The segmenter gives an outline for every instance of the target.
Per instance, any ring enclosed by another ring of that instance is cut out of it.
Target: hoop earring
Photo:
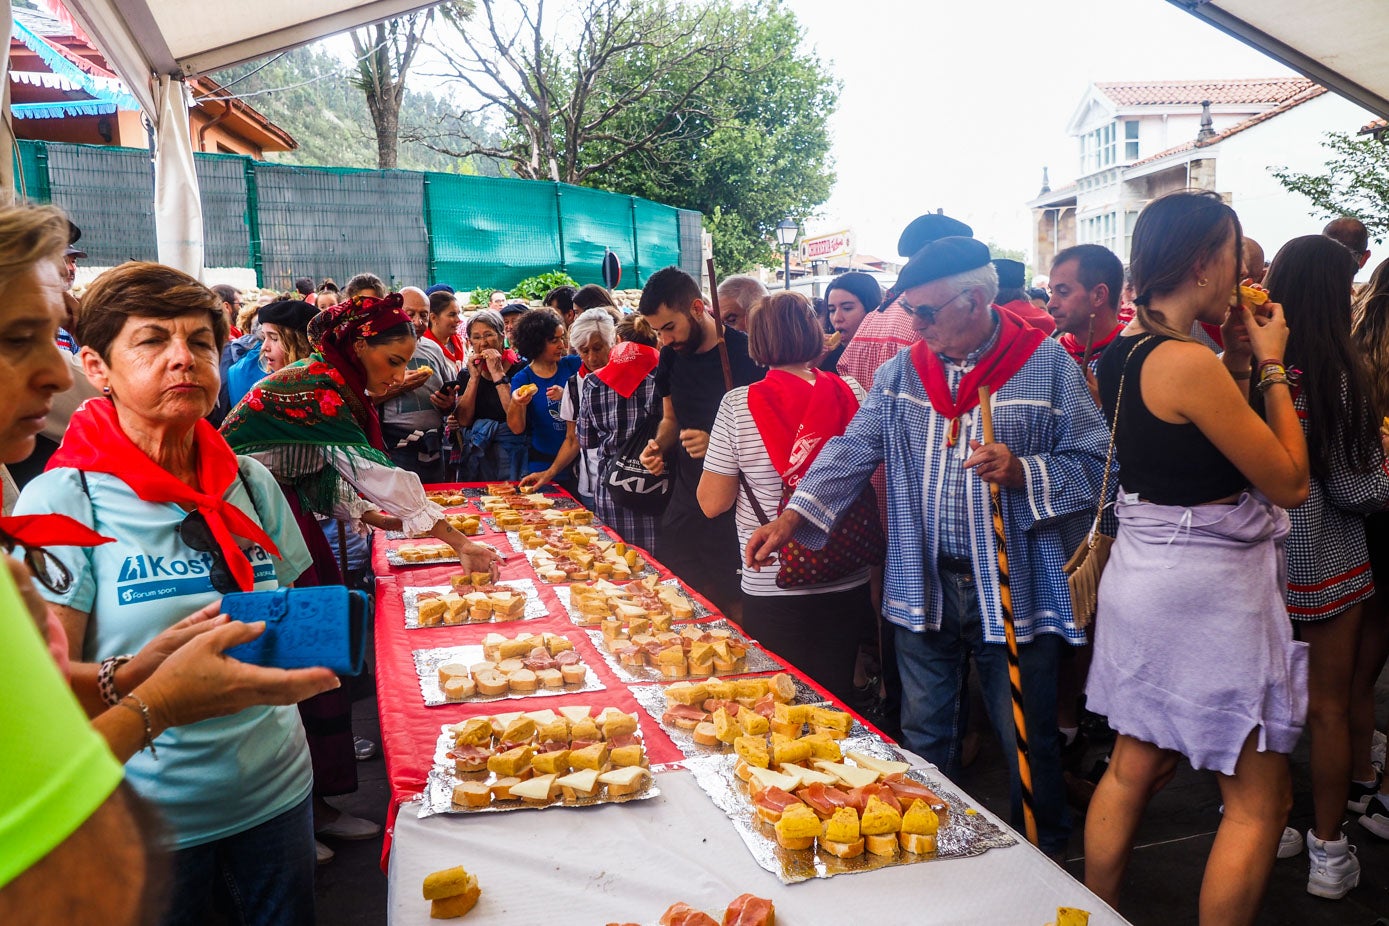
[[[1198,287],[1206,287],[1210,281],[1207,278],[1200,278],[1197,282]]]

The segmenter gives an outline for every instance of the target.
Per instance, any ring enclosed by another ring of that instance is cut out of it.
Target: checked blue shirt
[[[1040,633],[1058,633],[1078,646],[1086,637],[1074,624],[1063,567],[1094,516],[1109,434],[1074,361],[1054,340],[1044,341],[1016,374],[997,391],[992,404],[996,439],[1009,447],[1023,465],[1025,486],[1002,491],[1015,626],[1018,639],[1026,643]],[[882,612],[888,621],[914,631],[939,630],[944,603],[936,566],[941,551],[949,454],[945,442],[949,421],[934,411],[908,351],[901,352],[878,371],[871,392],[844,434],[828,442],[786,506],[806,518],[795,539],[812,547],[822,546],[837,519],[862,490],[879,464],[885,465],[889,524]],[[966,525],[987,642],[1004,643],[995,542],[988,488],[972,471],[964,471]],[[978,408],[963,419],[959,442],[983,438]]]

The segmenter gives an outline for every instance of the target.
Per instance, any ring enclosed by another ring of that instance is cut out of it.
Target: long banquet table
[[[1093,926],[1124,923],[1121,917],[1020,836],[1015,846],[993,849],[973,858],[938,860],[786,885],[758,865],[723,812],[707,797],[691,773],[678,767],[683,754],[602,658],[589,636],[568,617],[552,586],[538,580],[524,554],[513,551],[506,535],[490,531],[474,539],[491,544],[508,556],[501,579],[532,579],[548,616],[531,620],[406,629],[402,589],[448,584],[458,565],[392,567],[385,552],[410,542],[378,538],[373,555],[377,578],[375,648],[380,726],[392,798],[384,852],[389,878],[389,922],[394,926],[432,922],[420,888],[427,873],[461,864],[479,877],[483,896],[466,923],[542,923],[558,917],[568,923],[655,923],[668,905],[681,900],[718,917],[729,901],[745,891],[773,900],[782,924],[860,923],[1041,924],[1053,921],[1058,905],[1090,910]],[[503,711],[551,709],[578,704],[613,706],[637,715],[650,765],[669,768],[655,775],[660,796],[628,804],[418,817],[420,803],[442,724]],[[488,633],[564,633],[606,690],[493,702],[425,706],[413,658],[414,650],[478,643]],[[971,804],[1009,833],[1007,825],[964,795]],[[957,794],[964,794],[932,768],[931,775]],[[450,485],[430,490],[475,491],[481,487]],[[647,556],[663,579],[671,574]],[[789,664],[786,669],[805,683],[810,681]]]

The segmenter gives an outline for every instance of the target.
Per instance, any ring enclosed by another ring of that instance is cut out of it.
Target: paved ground
[[[1121,912],[1137,926],[1184,926],[1197,923],[1196,904],[1205,861],[1219,821],[1219,794],[1214,777],[1184,765],[1171,785],[1153,801],[1144,822],[1129,870]],[[1316,899],[1305,892],[1307,857],[1278,861],[1258,923],[1262,926],[1368,926],[1389,915],[1389,846],[1350,824],[1351,841],[1358,845],[1362,871],[1361,885],[1340,903]],[[350,926],[385,923],[386,879],[380,867],[380,838],[357,843],[333,842],[338,857],[318,870],[318,922],[327,926]],[[986,741],[975,764],[962,775],[960,785],[990,809],[1007,817],[1007,794],[998,745]],[[360,791],[334,802],[354,814],[383,822],[389,795],[383,761],[379,758],[359,764]],[[1293,757],[1295,805],[1291,824],[1305,831],[1311,820],[1306,739]],[[379,739],[374,699],[358,701],[354,715],[357,734]],[[1083,873],[1083,818],[1077,819],[1066,867],[1078,879]],[[1389,716],[1389,676],[1380,679],[1378,694],[1381,720]],[[1092,748],[1088,761],[1103,754],[1100,748]]]

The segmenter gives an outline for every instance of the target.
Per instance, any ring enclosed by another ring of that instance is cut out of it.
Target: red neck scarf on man
[[[243,591],[252,591],[255,582],[253,568],[235,537],[252,541],[276,557],[280,553],[271,539],[255,521],[223,497],[238,475],[237,456],[213,426],[203,418],[196,423],[193,433],[199,490],[186,485],[156,463],[124,433],[113,401],[96,397],[83,403],[72,417],[62,443],[45,468],[66,467],[114,475],[128,485],[142,500],[156,504],[170,503],[193,507],[202,513],[227,562],[229,570]]]
[[[456,333],[450,336],[447,341],[440,340],[429,327],[425,329],[425,336],[439,345],[447,359],[455,363],[461,363],[465,359],[465,355],[463,343]]]
[[[828,440],[842,434],[859,407],[859,401],[850,387],[838,375],[816,370],[814,384],[788,372],[772,369],[761,382],[748,387],[748,403],[749,411],[768,452],[772,464],[787,486],[794,488]]]
[[[923,340],[911,347],[911,358],[934,410],[949,421],[946,446],[954,446],[959,437],[961,418],[979,405],[979,388],[986,385],[993,394],[1018,372],[1046,337],[1041,331],[1026,325],[1011,314],[999,313],[999,340],[960,381],[956,397],[952,398],[944,364]]]
[[[1059,344],[1079,363],[1083,361],[1086,350],[1086,343],[1071,333],[1064,333],[1058,339]],[[1108,334],[1097,340],[1090,347],[1092,361],[1096,357],[1115,339],[1125,326],[1123,323],[1118,323]]]

